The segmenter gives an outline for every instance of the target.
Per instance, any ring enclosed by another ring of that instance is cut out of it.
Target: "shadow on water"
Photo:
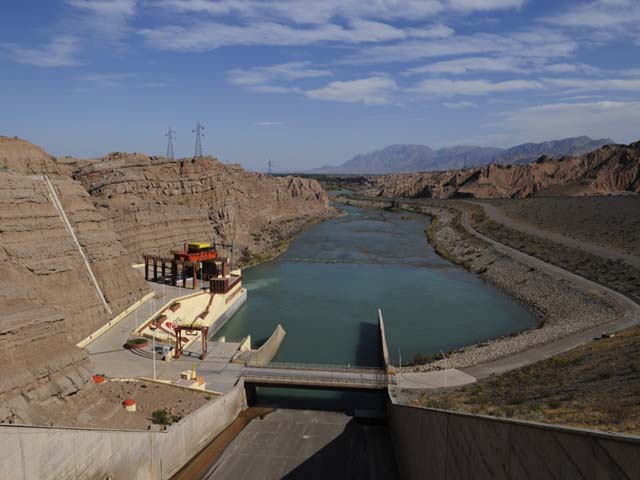
[[[313,410],[342,411],[355,416],[362,414],[369,416],[373,412],[383,414],[385,407],[386,392],[371,392],[328,390],[317,390],[298,388],[266,388],[262,387],[257,389],[257,394],[253,405],[262,407]],[[355,352],[356,363],[349,366],[372,367],[381,367],[380,343],[377,323],[360,322]]]
[[[342,433],[282,478],[286,480],[309,480],[330,478],[334,480],[387,480],[399,478],[388,429],[383,423],[351,419]]]
[[[381,362],[380,346],[378,326],[377,324],[368,322],[360,322],[359,325],[358,339],[355,348],[356,366],[376,367],[382,367]]]

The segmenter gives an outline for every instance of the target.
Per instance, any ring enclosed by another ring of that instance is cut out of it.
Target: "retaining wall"
[[[165,431],[156,432],[67,428],[56,428],[0,425],[0,449],[3,453],[0,465],[0,479],[23,480],[69,480],[92,479],[134,480],[168,479],[182,467],[209,442],[233,421],[246,405],[244,386],[241,380],[230,392],[213,402],[209,403]]]
[[[408,480],[486,479],[640,479],[640,438],[504,419],[399,405],[389,402],[388,407],[389,426],[401,478]]]
[[[240,353],[234,358],[233,362],[255,365],[268,365],[276,355],[283,340],[286,335],[286,332],[282,326],[278,325],[270,337],[261,347],[256,350],[248,350]]]

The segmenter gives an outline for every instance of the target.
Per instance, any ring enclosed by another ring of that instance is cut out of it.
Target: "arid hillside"
[[[0,171],[0,258],[3,274],[0,279],[0,357],[4,366],[0,387],[0,420],[17,415],[25,421],[26,401],[43,400],[52,395],[66,395],[74,392],[87,381],[91,369],[84,352],[74,344],[105,323],[148,291],[140,276],[131,267],[124,250],[110,224],[99,214],[89,196],[79,183],[63,176],[51,177],[51,184],[57,193],[89,262],[111,312],[105,307],[90,277],[78,248],[53,204],[45,178]]]
[[[62,165],[57,162],[56,158],[50,155],[41,148],[23,139],[0,136],[0,170],[10,170],[17,173],[26,174],[58,174],[67,173],[67,169]]]
[[[87,355],[76,343],[107,322],[149,291],[139,272],[131,268],[132,261],[144,252],[166,253],[186,240],[230,241],[235,229],[237,250],[248,261],[255,255],[268,254],[307,222],[331,214],[327,196],[316,181],[290,177],[278,178],[245,172],[238,166],[224,165],[213,159],[173,161],[140,155],[114,154],[93,162],[57,160],[40,148],[21,139],[0,137],[0,260],[3,266],[0,278],[0,359],[4,368],[0,381],[0,421],[30,423],[30,405],[50,398],[71,395],[85,386],[93,370]],[[69,229],[57,206],[58,201],[69,222]]]
[[[74,175],[92,196],[101,214],[112,221],[117,234],[127,249],[139,259],[143,253],[168,254],[171,249],[181,246],[185,240],[207,240],[236,245],[236,259],[247,262],[257,256],[269,255],[283,241],[288,239],[308,221],[330,215],[328,197],[317,181],[295,177],[277,177],[247,172],[238,165],[226,165],[211,157],[195,159],[173,160],[137,154],[115,153],[77,171]]]
[[[619,194],[627,192],[640,193],[640,141],[629,145],[608,145],[589,153],[578,156],[568,156],[557,159],[542,157],[535,162],[527,165],[491,165],[481,168],[454,171],[387,175],[374,178],[374,192],[380,196],[393,197],[433,198],[437,199],[466,197],[479,198],[520,198],[536,196],[574,196]]]

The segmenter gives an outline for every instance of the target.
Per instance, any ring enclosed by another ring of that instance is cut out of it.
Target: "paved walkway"
[[[554,277],[576,284],[584,289],[606,298],[621,308],[623,314],[612,322],[592,328],[520,353],[482,365],[463,369],[463,371],[477,378],[481,379],[493,374],[498,374],[534,363],[562,353],[589,342],[605,333],[621,331],[640,324],[640,306],[627,297],[604,286],[596,283],[500,243],[476,231],[470,224],[468,211],[462,214],[462,225],[469,233],[490,244],[500,252],[523,264],[542,271]]]
[[[635,268],[640,269],[640,257],[629,254],[614,247],[606,247],[566,236],[559,233],[543,229],[535,225],[518,220],[510,217],[497,207],[493,205],[480,202],[466,201],[469,203],[483,208],[487,216],[494,221],[507,227],[525,234],[535,236],[572,248],[578,249],[603,258],[613,260],[621,260]]]
[[[86,347],[97,372],[113,378],[126,378],[153,377],[153,356],[150,348],[142,350],[128,350],[123,347],[133,331],[141,324],[156,314],[162,307],[175,298],[189,294],[192,290],[148,282],[149,286],[157,292],[157,296],[144,304]],[[239,347],[238,343],[208,341],[208,357],[204,360],[200,360],[201,341],[196,341],[186,349],[181,358],[170,362],[163,362],[158,355],[156,362],[156,378],[164,380],[175,380],[179,378],[180,372],[191,369],[194,363],[198,374],[204,376],[207,383],[206,388],[224,393],[231,389],[240,375],[242,366],[230,364],[230,360]]]
[[[457,387],[476,382],[476,377],[457,369],[446,369],[444,370],[425,372],[396,372],[395,376],[397,387],[404,390],[418,390]]]

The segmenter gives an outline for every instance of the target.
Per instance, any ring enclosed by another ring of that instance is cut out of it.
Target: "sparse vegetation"
[[[449,409],[471,413],[513,417],[533,421],[563,424],[586,428],[634,434],[640,433],[640,373],[640,327],[636,327],[612,338],[604,339],[585,345],[565,354],[452,391],[425,393],[416,403],[427,407]]]
[[[620,260],[605,259],[578,249],[567,247],[539,237],[534,237],[514,230],[497,223],[487,217],[481,207],[473,207],[472,219],[475,228],[480,232],[500,242],[589,279],[640,300],[640,271]]]
[[[163,409],[155,410],[152,414],[152,423],[160,425],[168,426],[181,420],[182,417],[178,415],[173,415],[168,409],[164,408]]]

